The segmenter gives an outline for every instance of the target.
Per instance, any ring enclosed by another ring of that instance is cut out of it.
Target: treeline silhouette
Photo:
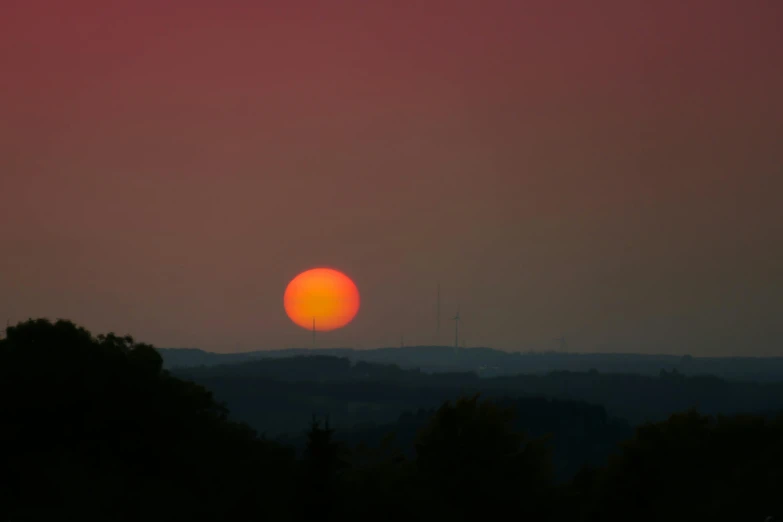
[[[491,401],[475,395],[456,396],[433,410],[401,416],[397,424],[410,423],[413,450],[404,450],[392,436],[378,438],[372,443],[344,441],[325,416],[304,417],[302,430],[311,418],[300,455],[295,449],[257,435],[248,425],[230,420],[228,412],[204,387],[169,374],[154,347],[111,334],[95,336],[68,321],[33,320],[8,328],[0,346],[0,520],[160,521],[297,520],[446,520],[621,521],[764,520],[783,511],[783,416],[757,415],[707,416],[692,410],[628,431],[628,426],[607,416],[601,408],[573,402],[513,397]],[[554,453],[569,437],[589,446],[605,444],[612,436],[624,437],[604,463],[581,467],[569,481],[557,481]],[[537,425],[550,434],[533,434],[527,425]]]
[[[513,413],[511,427],[518,432],[523,432],[534,438],[547,437],[551,451],[553,478],[560,483],[571,479],[585,466],[600,466],[606,462],[619,443],[631,437],[633,433],[631,426],[625,421],[608,417],[602,407],[577,402],[551,400],[544,398],[506,398],[491,401],[496,405]],[[339,431],[339,439],[350,447],[365,446],[380,447],[391,435],[397,448],[406,458],[416,458],[416,444],[420,432],[428,426],[438,410],[423,410],[405,413],[395,423],[382,425],[362,424]],[[307,439],[304,433],[298,436],[283,436],[276,440],[301,452],[306,448]]]

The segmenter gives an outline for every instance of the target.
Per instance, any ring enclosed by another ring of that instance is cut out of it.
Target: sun
[[[287,314],[294,323],[309,330],[328,331],[343,327],[352,321],[358,311],[360,302],[358,289],[352,280],[346,275],[339,271],[328,268],[314,268],[301,273],[294,278],[287,286],[284,296],[284,306]]]

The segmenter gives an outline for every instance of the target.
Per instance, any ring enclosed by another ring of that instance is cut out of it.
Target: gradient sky
[[[288,320],[281,303],[287,282],[303,269],[326,264],[349,273],[362,292],[362,309],[350,327],[321,336],[321,345],[371,347],[434,342],[436,283],[442,283],[443,343],[453,342],[451,316],[460,304],[466,343],[508,349],[554,349],[553,338],[565,333],[571,350],[686,353],[697,355],[783,355],[783,3],[779,0],[606,0],[280,1],[130,0],[126,2],[3,0],[0,19],[0,319],[69,318],[96,332],[128,333],[157,345],[227,351],[308,346],[311,335]]]

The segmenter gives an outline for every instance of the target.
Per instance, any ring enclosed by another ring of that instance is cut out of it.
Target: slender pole
[[[437,289],[437,297],[436,306],[437,310],[436,315],[436,345],[439,344],[440,337],[440,285],[438,282]]]
[[[313,348],[315,348],[316,342],[315,335],[316,337],[315,318],[314,316],[313,318],[312,334],[313,338]]]

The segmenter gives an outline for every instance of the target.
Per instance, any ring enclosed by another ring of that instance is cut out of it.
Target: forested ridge
[[[299,429],[299,417],[315,412],[330,413],[335,427],[346,428],[361,422],[390,423],[406,412],[435,408],[444,402],[457,396],[479,393],[488,398],[519,397],[545,397],[559,400],[584,402],[602,406],[609,416],[624,419],[633,425],[664,420],[673,413],[693,408],[707,414],[760,413],[783,410],[783,382],[765,383],[729,381],[712,376],[686,376],[674,370],[661,369],[657,376],[595,372],[552,372],[542,375],[525,374],[482,379],[472,372],[430,374],[417,370],[403,370],[396,366],[356,362],[331,356],[299,356],[208,367],[173,369],[174,374],[201,384],[213,391],[218,399],[226,402],[236,417],[271,435]]]
[[[163,369],[161,357],[152,346],[111,334],[97,336],[67,321],[31,320],[8,328],[0,346],[0,470],[0,520],[342,520],[451,520],[624,521],[759,520],[783,513],[783,416],[777,415],[776,385],[728,384],[718,379],[664,374],[656,379],[593,373],[499,379],[491,387],[477,386],[469,374],[437,376],[435,381],[390,367],[350,365],[342,378],[323,377],[324,367],[345,368],[345,361],[312,359],[289,362],[264,376],[248,366],[231,375],[196,370],[175,375]],[[364,403],[368,411],[393,389],[398,411],[388,408],[389,419],[357,426],[341,409],[329,411],[342,400]],[[618,395],[653,405],[658,393],[665,406],[649,411],[655,422],[627,421],[596,398]],[[252,424],[265,417],[299,419],[299,429],[275,440],[241,421],[253,411]],[[235,413],[232,401],[244,391],[250,398]],[[695,398],[708,407],[707,412],[685,406]],[[363,382],[374,371],[387,373],[389,378]],[[266,390],[266,400],[256,400],[260,389]],[[687,393],[685,404],[673,399]],[[579,397],[595,387],[594,396]]]
[[[511,352],[479,347],[455,349],[451,346],[408,346],[369,349],[329,348],[262,350],[238,353],[216,353],[190,348],[164,348],[158,349],[164,359],[164,368],[171,369],[221,365],[305,356],[329,356],[347,359],[354,363],[366,363],[394,365],[406,370],[419,369],[427,373],[477,372],[481,377],[508,376],[523,374],[544,374],[555,371],[587,372],[593,369],[603,373],[625,373],[656,377],[662,369],[690,376],[711,375],[733,381],[776,382],[783,380],[783,357],[754,357],[748,356],[714,357],[666,354],[610,353],[520,350]]]

